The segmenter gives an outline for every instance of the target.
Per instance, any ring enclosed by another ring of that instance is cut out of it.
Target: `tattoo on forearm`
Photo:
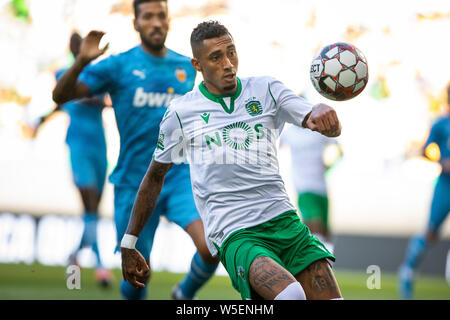
[[[146,173],[137,193],[134,205],[133,206],[131,217],[127,232],[133,234],[139,234],[152,214],[155,207],[164,182],[164,178],[171,165],[157,164],[152,163]]]

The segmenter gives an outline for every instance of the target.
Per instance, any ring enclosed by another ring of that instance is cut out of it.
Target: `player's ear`
[[[191,62],[192,66],[199,72],[202,72],[202,69],[200,64],[198,60],[199,59],[193,58],[192,57]]]
[[[133,19],[132,21],[135,31],[139,32],[137,25],[137,21],[136,20],[138,19],[134,18]]]

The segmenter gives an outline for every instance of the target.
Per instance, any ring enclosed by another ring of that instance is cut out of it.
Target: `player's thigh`
[[[291,274],[289,281],[289,275],[285,273],[284,267],[280,268],[283,264],[280,259],[274,251],[260,236],[251,230],[245,229],[241,229],[230,235],[222,245],[219,250],[220,259],[228,274],[234,288],[239,291],[243,300],[252,299],[273,299],[283,289],[294,280]],[[280,270],[288,280],[284,283],[278,283],[283,279],[279,279],[277,284],[271,284],[269,280],[274,280],[277,275],[280,275]],[[267,261],[267,264],[262,266],[268,270],[265,275],[263,270],[260,265]],[[276,273],[276,275],[271,275],[272,279],[268,279],[269,272]],[[272,265],[273,261],[277,265]],[[269,288],[264,288],[265,284]]]
[[[87,154],[79,147],[70,147],[70,156],[71,166],[74,184],[79,188],[97,188],[95,171],[94,167]]]
[[[329,264],[326,259],[321,259],[313,262],[301,272],[295,275],[295,277],[301,284],[308,300],[322,300],[338,298],[342,297],[338,284]]]
[[[204,234],[204,226],[200,218],[193,221],[187,225],[185,229],[186,231],[192,239],[196,247],[198,252],[202,258],[205,263],[211,264],[215,264],[219,263],[219,257],[213,257],[210,252],[207,246],[206,241]]]
[[[101,149],[98,154],[95,154],[92,161],[94,162],[95,172],[96,178],[96,182],[100,197],[103,192],[104,186],[106,182],[107,166],[106,150],[102,149]]]
[[[289,285],[297,280],[291,273],[271,258],[265,256],[261,256],[255,259],[254,259],[249,268],[249,281],[251,287],[258,295],[267,300],[272,300]]]

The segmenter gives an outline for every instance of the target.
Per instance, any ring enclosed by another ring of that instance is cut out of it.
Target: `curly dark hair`
[[[211,20],[209,21],[202,22],[195,27],[191,34],[190,41],[192,50],[194,57],[197,56],[197,48],[202,44],[203,40],[220,37],[225,35],[229,35],[232,39],[232,37],[227,28],[219,22]]]

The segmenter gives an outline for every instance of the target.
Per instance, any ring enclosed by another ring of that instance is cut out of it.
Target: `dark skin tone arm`
[[[78,77],[85,67],[92,61],[104,53],[107,49],[108,45],[100,49],[99,46],[100,41],[104,34],[104,32],[98,31],[91,31],[83,40],[81,44],[80,51],[74,63],[59,79],[53,91],[53,100],[58,104],[62,104],[71,100],[83,98],[89,96],[90,92],[89,88],[83,83],[78,81]]]
[[[156,162],[153,159],[142,181],[137,194],[126,233],[137,237],[142,231],[145,225],[151,216],[155,208],[159,196],[164,183],[164,179],[172,164],[167,164]],[[135,249],[121,248],[122,260],[122,273],[125,281],[127,281],[136,288],[143,288],[150,273],[150,269],[144,257]]]
[[[335,110],[327,105],[323,104],[318,104],[313,107],[311,112],[307,114],[303,121],[302,126],[311,130],[316,131],[328,137],[338,137],[341,133],[341,125]]]

